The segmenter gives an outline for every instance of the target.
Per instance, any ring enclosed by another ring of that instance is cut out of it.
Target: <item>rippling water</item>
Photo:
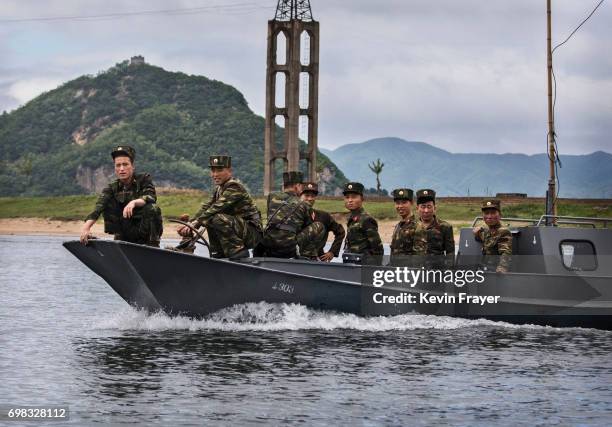
[[[230,308],[204,320],[148,314],[131,309],[99,278],[61,247],[62,238],[0,236],[0,405],[69,405],[70,424],[129,423],[168,425],[272,423],[387,425],[420,425],[443,424],[468,425],[518,425],[551,424],[610,425],[612,421],[612,332],[584,329],[559,329],[425,316],[405,316],[365,319],[354,316],[317,312],[300,306],[259,303]]]

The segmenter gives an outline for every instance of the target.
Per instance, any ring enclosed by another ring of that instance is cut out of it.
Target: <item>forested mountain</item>
[[[499,192],[525,193],[531,196],[542,196],[546,193],[549,172],[547,155],[454,153],[443,150],[423,142],[407,141],[397,138],[379,138],[360,143],[344,145],[334,150],[324,150],[328,157],[346,173],[349,179],[363,182],[368,187],[375,187],[375,176],[367,165],[379,158],[385,163],[380,179],[383,187],[390,191],[394,188],[407,186],[414,189],[431,188],[444,196],[493,195]],[[587,155],[561,155],[562,167],[558,169],[561,197],[584,198],[612,198],[612,154],[600,151]]]
[[[109,152],[114,145],[131,144],[137,151],[136,169],[151,172],[157,185],[185,188],[209,189],[208,160],[211,154],[231,154],[235,173],[254,193],[261,193],[263,185],[263,157],[264,119],[251,111],[243,95],[232,86],[200,76],[168,71],[152,65],[125,61],[95,76],[83,76],[41,95],[14,111],[0,115],[0,195],[59,195],[98,192],[114,174]],[[345,179],[342,173],[326,156],[318,154],[319,179],[326,194],[338,193]],[[282,140],[284,133],[279,127],[276,138]]]

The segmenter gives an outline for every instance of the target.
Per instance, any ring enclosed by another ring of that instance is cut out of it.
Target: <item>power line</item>
[[[578,30],[583,24],[587,22],[604,1],[605,0],[600,0],[599,2],[587,17],[576,27],[564,41],[558,44],[552,49],[551,53],[555,53],[553,52],[559,47],[566,43]]]
[[[224,5],[213,5],[189,8],[174,9],[152,10],[136,11],[132,12],[110,13],[95,15],[54,16],[50,17],[18,18],[10,19],[0,19],[0,24],[24,23],[29,22],[79,21],[90,21],[110,19],[115,19],[138,16],[165,15],[184,15],[204,13],[224,13],[231,14],[250,13],[259,9],[265,9],[270,10],[269,6],[262,6],[262,3],[247,2],[249,3],[236,3]]]

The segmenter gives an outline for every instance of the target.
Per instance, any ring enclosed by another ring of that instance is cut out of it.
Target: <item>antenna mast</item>
[[[551,0],[547,0],[547,69],[548,91],[548,153],[550,173],[546,198],[546,215],[550,215],[546,222],[547,226],[556,224],[557,207],[556,206],[556,181],[555,164],[557,156],[555,142],[555,132],[553,106],[552,83],[552,58],[551,35]]]

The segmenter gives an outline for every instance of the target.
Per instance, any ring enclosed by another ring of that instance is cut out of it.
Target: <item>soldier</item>
[[[131,146],[117,146],[111,153],[117,178],[104,188],[96,203],[94,210],[87,217],[81,231],[80,239],[83,244],[86,244],[91,237],[90,230],[102,213],[104,217],[104,232],[115,235],[113,239],[151,246],[158,247],[163,230],[161,210],[156,204],[156,191],[150,175],[145,173],[135,174],[135,151]]]
[[[435,191],[430,189],[422,189],[417,191],[417,210],[419,218],[416,222],[414,237],[414,252],[418,255],[424,255],[445,256],[444,265],[452,265],[454,258],[455,250],[455,246],[452,226],[448,223],[437,218],[436,216]]]
[[[321,224],[324,228],[323,233],[319,233],[318,240],[316,235],[319,229],[316,229],[313,237],[307,240],[306,245],[314,245],[319,260],[326,262],[330,262],[335,257],[339,256],[340,249],[346,233],[342,225],[335,221],[333,217],[327,212],[313,208],[313,222],[312,228],[317,227],[317,224]],[[303,190],[300,198],[312,207],[315,204],[318,193],[318,184],[313,182],[307,182],[303,184]],[[329,232],[333,232],[334,240],[329,251],[325,252],[324,249]],[[300,247],[300,252],[309,251],[309,249]]]
[[[413,246],[416,223],[412,210],[413,196],[413,190],[408,188],[400,188],[393,190],[392,194],[396,209],[401,219],[395,227],[393,234],[391,245],[391,255],[394,256],[414,255],[414,250]]]
[[[304,244],[313,236],[321,236],[324,230],[321,223],[313,226],[312,209],[307,203],[300,200],[299,195],[302,189],[302,173],[298,171],[283,172],[283,191],[269,194],[267,202],[267,224],[264,231],[264,237],[262,243],[256,250],[256,255],[283,258],[297,258],[297,244],[303,251],[299,255],[311,259],[318,257],[315,246]]]
[[[260,242],[262,229],[260,213],[244,185],[232,176],[231,156],[210,156],[210,164],[211,176],[216,186],[210,200],[202,205],[201,209],[194,216],[195,220],[190,224],[196,229],[202,226],[206,227],[209,238],[210,249],[212,258],[224,258],[237,259],[250,257],[248,249],[255,247]],[[177,230],[181,236],[188,237],[191,231],[186,225]]]
[[[501,226],[501,204],[500,200],[494,199],[483,200],[481,208],[487,228],[477,227],[473,229],[476,241],[482,242],[482,252],[485,257],[485,265],[490,265],[495,268],[497,273],[507,273],[510,266],[513,239],[510,230]]]
[[[367,213],[363,208],[363,192],[364,188],[362,184],[357,182],[350,182],[344,185],[343,191],[345,206],[350,212],[348,217],[347,226],[347,233],[344,251],[349,253],[353,253],[365,255],[382,256],[384,253],[382,242],[378,230],[378,226],[376,220]]]

